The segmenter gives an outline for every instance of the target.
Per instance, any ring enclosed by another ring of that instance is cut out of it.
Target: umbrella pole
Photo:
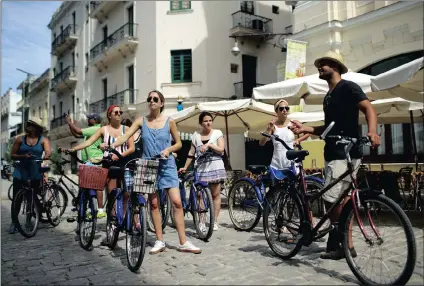
[[[230,154],[229,139],[228,122],[228,118],[227,113],[224,114],[225,122],[226,133],[227,149],[228,150],[227,154],[229,165],[230,163]]]
[[[412,138],[413,142],[414,158],[416,169],[417,172],[418,170],[418,158],[417,149],[415,133],[415,128],[414,124],[413,111],[409,111],[410,115],[411,125]]]

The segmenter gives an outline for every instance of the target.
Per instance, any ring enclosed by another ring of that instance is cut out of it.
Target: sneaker
[[[99,208],[97,212],[97,218],[100,219],[106,217],[106,213],[104,212],[103,208]]]
[[[155,244],[151,250],[150,250],[149,254],[157,254],[164,251],[166,247],[165,243],[162,241],[156,240]]]
[[[214,229],[214,231],[218,231],[219,228],[217,223],[214,223],[213,231]]]
[[[202,233],[207,232],[207,229],[205,223],[199,223],[199,229]]]
[[[12,223],[9,228],[8,232],[9,234],[13,234],[17,232],[18,231],[14,223]]]
[[[340,247],[335,250],[321,254],[320,258],[322,259],[339,260],[345,258],[345,254],[343,249]],[[358,257],[357,256],[356,249],[352,248],[350,250],[352,258]]]
[[[201,253],[201,249],[193,245],[190,241],[186,241],[183,245],[179,245],[177,250],[181,252],[188,252],[197,254]]]

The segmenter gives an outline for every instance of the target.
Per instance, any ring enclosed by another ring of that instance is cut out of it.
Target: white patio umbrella
[[[423,102],[424,82],[424,58],[420,58],[388,71],[372,78],[371,81],[371,86],[373,93],[369,94],[372,96],[374,92],[378,92],[378,97],[382,99],[387,98],[400,97],[407,100],[419,102]]]
[[[320,79],[318,74],[316,74],[307,76],[270,84],[259,87],[253,89],[253,99],[273,104],[279,99],[283,98],[290,104],[299,104],[303,96],[307,104],[322,104],[324,98],[329,89],[326,81]],[[371,76],[364,74],[352,72],[347,73],[342,75],[342,78],[357,83],[365,93],[371,92]]]
[[[252,99],[242,99],[238,100],[227,100],[221,101],[200,103],[196,106],[191,107],[180,112],[168,115],[176,121],[179,131],[186,132],[192,132],[199,130],[198,115],[203,111],[207,111],[212,114],[214,121],[214,128],[219,129],[225,132],[227,144],[228,158],[230,158],[229,141],[229,134],[238,134],[243,133],[252,128],[257,128],[257,126],[265,126],[275,114],[273,106],[263,103],[257,102]]]

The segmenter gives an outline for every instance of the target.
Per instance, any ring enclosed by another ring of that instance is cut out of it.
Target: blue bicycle
[[[106,239],[108,247],[112,249],[116,246],[119,234],[122,231],[126,232],[126,251],[128,267],[132,272],[137,271],[140,267],[144,258],[147,235],[147,217],[146,210],[147,202],[144,195],[154,193],[159,165],[159,158],[152,158],[152,160],[144,158],[131,160],[123,167],[113,166],[109,168],[109,178],[117,179],[117,188],[113,190],[108,196],[107,209]],[[124,158],[114,149],[109,148],[105,150],[116,155],[120,159]],[[134,186],[127,185],[132,178],[133,171],[134,173]],[[135,170],[131,170],[131,163],[136,162],[136,166]]]
[[[233,185],[229,192],[228,197],[229,215],[235,229],[241,231],[250,231],[256,227],[262,215],[266,201],[265,194],[266,196],[267,191],[272,185],[273,181],[278,181],[278,178],[281,177],[280,171],[263,165],[250,165],[247,169],[253,174],[249,177],[244,177],[237,180]],[[324,186],[324,180],[314,175],[305,176],[306,188],[309,193],[313,194]],[[320,200],[312,207],[313,215],[320,217],[325,213],[325,206],[322,200]],[[296,174],[296,168],[294,162],[289,169]],[[301,146],[297,147],[301,150]]]
[[[207,241],[212,236],[214,223],[214,208],[212,196],[207,182],[198,181],[197,169],[210,158],[214,153],[210,151],[207,151],[196,159],[194,166],[194,171],[185,175],[181,173],[179,175],[179,186],[184,215],[190,212],[192,215],[197,234],[200,239]],[[186,197],[186,186],[187,182],[190,185],[189,198]],[[174,226],[175,224],[174,211],[171,211],[171,219]]]

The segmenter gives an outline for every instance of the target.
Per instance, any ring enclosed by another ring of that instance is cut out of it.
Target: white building
[[[148,92],[155,89],[160,90],[166,98],[166,112],[176,112],[176,98],[183,97],[185,108],[197,102],[239,97],[250,97],[254,86],[277,81],[276,64],[285,57],[281,50],[262,40],[266,38],[272,44],[275,40],[269,33],[285,33],[285,28],[292,24],[292,8],[281,1],[183,1],[103,1],[79,2],[65,2],[54,15],[49,25],[52,31],[52,68],[56,75],[51,82],[52,90],[50,104],[52,121],[50,134],[57,145],[68,146],[74,141],[60,116],[69,110],[78,119],[84,120],[77,113],[102,112],[113,103],[136,108],[138,116],[146,113],[145,102]],[[244,169],[244,141],[243,134],[230,138],[230,150],[234,150],[231,155],[232,168]],[[235,42],[233,37],[237,37],[240,55],[234,56],[231,52]]]
[[[21,112],[17,112],[18,106],[18,102],[21,102],[22,96],[14,91],[10,88],[1,98],[1,151],[2,156],[6,151],[8,142],[10,138],[16,135],[17,130],[18,126],[22,121],[22,117]]]
[[[413,60],[423,56],[423,27],[424,9],[422,1],[298,1],[293,12],[293,34],[290,38],[307,42],[306,67],[306,75],[317,73],[316,69],[313,64],[316,58],[323,56],[328,50],[335,50],[343,55],[346,66],[353,71],[373,75],[377,75]],[[406,123],[379,126],[378,132],[382,134],[382,143],[377,151],[367,151],[364,160],[382,163],[388,163],[413,162],[412,146],[411,125]],[[417,122],[415,126],[415,135],[421,163],[424,157],[424,131],[422,122]],[[311,159],[320,152],[311,152]]]
[[[49,119],[49,97],[50,67],[45,72],[33,81],[29,86],[28,95],[28,100],[27,98],[29,109],[29,113],[30,117],[37,117],[41,119],[43,125],[48,129],[50,124]]]

